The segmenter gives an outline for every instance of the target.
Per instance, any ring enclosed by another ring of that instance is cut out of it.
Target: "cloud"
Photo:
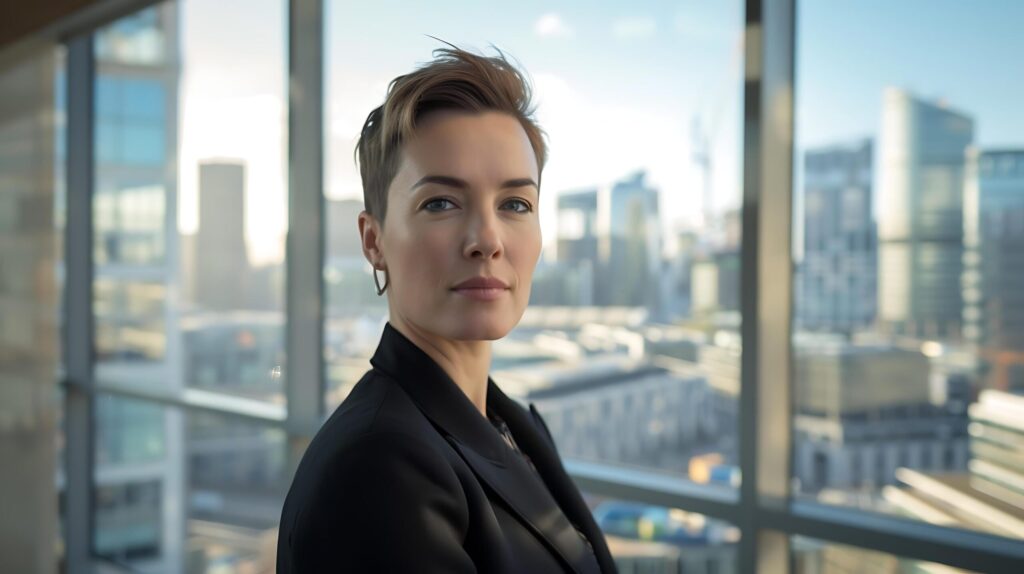
[[[549,13],[540,17],[534,25],[534,30],[535,34],[541,37],[573,37],[573,30],[566,25],[557,13]]]
[[[631,39],[648,38],[655,35],[657,28],[657,24],[654,18],[645,16],[622,18],[613,22],[612,29],[613,36],[618,39]]]

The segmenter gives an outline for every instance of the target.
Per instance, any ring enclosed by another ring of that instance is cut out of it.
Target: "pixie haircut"
[[[544,133],[533,118],[535,107],[531,100],[532,91],[524,73],[508,61],[497,47],[498,56],[488,57],[471,53],[450,44],[451,48],[440,48],[433,51],[434,59],[408,74],[396,77],[390,82],[384,103],[370,112],[363,126],[355,151],[362,179],[365,209],[383,225],[387,209],[388,190],[400,166],[402,144],[413,136],[420,118],[430,112],[440,110],[459,110],[471,113],[494,111],[510,114],[520,122],[530,142],[538,164],[538,186],[547,155]]]

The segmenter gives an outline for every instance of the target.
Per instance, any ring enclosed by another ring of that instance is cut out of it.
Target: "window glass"
[[[532,282],[530,305],[515,331],[493,344],[492,377],[509,396],[535,404],[546,419],[563,456],[642,467],[707,482],[737,485],[736,408],[739,385],[739,278],[742,97],[742,3],[639,2],[625,9],[579,1],[548,8],[529,4],[506,4],[497,15],[491,6],[446,0],[423,12],[398,3],[327,3],[325,204],[327,228],[325,350],[328,375],[327,405],[333,410],[367,370],[388,313],[386,296],[377,297],[369,266],[361,250],[356,220],[363,207],[362,183],[352,152],[368,113],[383,102],[389,81],[431,58],[431,51],[446,45],[422,33],[492,57],[499,47],[527,71],[534,88],[538,123],[548,134],[549,160],[543,174],[539,208],[544,246]]]
[[[234,417],[171,408],[141,400],[102,395],[97,396],[97,436],[94,484],[94,553],[110,563],[136,571],[155,572],[230,572],[273,571],[275,563],[277,526],[290,476],[286,471],[287,440],[281,430]]]
[[[1024,76],[1006,72],[1005,56],[1024,45],[1016,23],[1024,17],[1024,6],[991,1],[938,4],[916,1],[800,2],[798,8],[794,240],[795,282],[793,483],[797,497],[907,516],[929,522],[1018,538],[1024,536],[1023,469],[1019,455],[1024,438],[1024,218],[1024,116],[1018,104],[1024,97]]]
[[[96,32],[94,245],[97,378],[122,384],[155,385],[177,389],[195,387],[267,401],[282,402],[284,262],[287,192],[286,171],[285,2],[276,0],[242,4],[194,0],[160,3],[105,26]],[[248,18],[238,22],[237,13],[244,10]]]

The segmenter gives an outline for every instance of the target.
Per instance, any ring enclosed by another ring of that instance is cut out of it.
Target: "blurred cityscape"
[[[893,87],[879,95],[882,113],[875,136],[799,150],[802,244],[795,245],[793,346],[794,376],[793,482],[795,496],[1024,539],[1024,147],[991,149],[975,145],[975,113]],[[737,400],[740,387],[741,211],[707,209],[702,221],[666,234],[658,200],[665,192],[703,195],[707,190],[658,190],[641,169],[594,188],[544,190],[557,195],[556,244],[536,269],[529,308],[514,333],[494,344],[493,376],[506,393],[541,410],[563,457],[634,467],[729,489],[739,486]],[[249,164],[235,157],[202,158],[198,170],[198,224],[195,233],[178,233],[179,12],[168,2],[119,21],[96,33],[95,288],[96,378],[130,385],[140,380],[283,405],[287,367],[283,341],[284,261],[256,263],[249,252],[246,208]],[[220,415],[188,413],[138,400],[104,395],[96,405],[96,553],[141,571],[272,571],[277,521],[288,481],[284,432]],[[387,316],[386,301],[376,295],[355,227],[362,200],[325,198],[325,348],[328,411],[340,403],[367,369]],[[589,497],[623,572],[727,572],[735,569],[736,528],[689,512]],[[841,562],[842,552],[803,540],[816,563]],[[698,152],[691,160],[702,170],[713,166]]]

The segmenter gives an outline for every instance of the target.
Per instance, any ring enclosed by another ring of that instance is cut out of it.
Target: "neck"
[[[393,327],[411,341],[437,363],[465,394],[482,415],[486,417],[486,402],[488,375],[491,361],[492,345],[490,340],[451,340],[417,327],[403,320],[399,317],[391,316],[389,321]]]

